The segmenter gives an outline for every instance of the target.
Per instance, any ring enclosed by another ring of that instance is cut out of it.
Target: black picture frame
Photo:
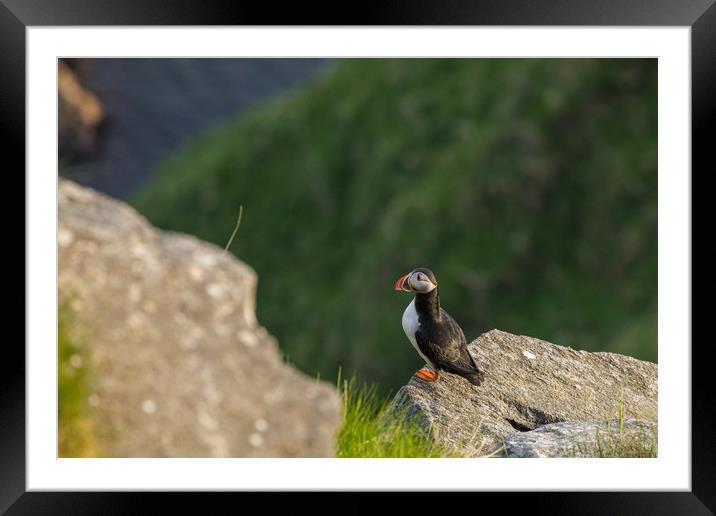
[[[17,168],[25,168],[25,30],[30,26],[75,25],[492,25],[538,26],[542,25],[691,26],[692,120],[692,178],[700,172],[704,177],[715,168],[709,157],[716,129],[716,0],[504,0],[497,2],[483,0],[399,2],[354,5],[352,9],[341,4],[308,6],[298,3],[277,8],[272,5],[248,5],[242,2],[135,0],[0,0],[0,121],[4,159],[13,158]],[[707,341],[692,340],[692,349],[692,483],[690,492],[551,492],[509,493],[509,508],[557,514],[709,514],[716,510],[716,440],[712,436],[713,403]],[[184,494],[40,492],[26,492],[25,415],[25,352],[16,342],[8,343],[0,383],[0,512],[11,514],[106,514],[143,512],[149,501],[161,496],[161,504],[178,501],[185,510],[208,507],[205,493],[189,504]],[[469,499],[481,506],[499,494],[482,493]],[[444,507],[443,496],[421,498],[421,512],[430,501]],[[283,501],[283,496],[262,498],[263,510]],[[242,503],[254,503],[249,493],[233,493],[222,497],[242,496]],[[331,507],[334,503],[323,497],[322,506]],[[12,259],[25,263],[24,252]],[[17,220],[16,213],[4,220]]]

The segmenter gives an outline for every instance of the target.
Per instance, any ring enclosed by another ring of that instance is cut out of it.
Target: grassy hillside
[[[399,320],[410,296],[392,291],[395,279],[417,265],[431,267],[439,278],[443,305],[462,324],[469,340],[492,328],[535,336],[580,349],[610,350],[656,361],[657,215],[657,69],[655,60],[345,60],[296,95],[282,98],[193,141],[169,159],[134,203],[157,226],[191,233],[223,246],[231,232],[240,203],[246,210],[233,252],[259,272],[258,318],[277,338],[292,362],[309,373],[335,378],[338,369],[392,389],[402,384],[422,364],[403,333]]]

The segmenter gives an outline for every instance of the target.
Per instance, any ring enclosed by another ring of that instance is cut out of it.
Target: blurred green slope
[[[400,318],[411,296],[392,291],[395,279],[417,265],[431,267],[440,281],[442,305],[462,324],[469,341],[490,328],[534,336],[579,349],[614,351],[656,361],[657,223],[657,69],[655,60],[430,60],[346,60],[298,93],[278,100],[194,140],[167,161],[134,205],[159,227],[191,233],[223,246],[231,231],[239,204],[245,207],[244,219],[232,251],[259,272],[257,315],[296,365],[309,373],[333,378],[339,368],[392,389],[402,384],[422,364],[403,333]]]

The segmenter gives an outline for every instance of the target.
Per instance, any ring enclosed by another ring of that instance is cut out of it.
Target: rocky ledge
[[[510,456],[569,456],[566,444],[576,442],[572,437],[590,435],[590,442],[594,440],[594,430],[600,425],[608,425],[610,420],[642,420],[655,432],[657,416],[657,364],[613,353],[579,351],[530,337],[513,335],[499,330],[493,330],[482,335],[467,347],[486,378],[480,386],[474,386],[458,376],[442,372],[438,381],[431,383],[414,377],[397,392],[391,408],[406,410],[408,417],[417,418],[438,443],[467,456],[505,455]],[[533,447],[532,451],[526,451],[526,445],[536,432],[539,437],[556,440],[559,435],[567,436],[558,444]],[[562,434],[552,424],[565,422],[588,423],[581,432],[563,430]],[[634,423],[626,423],[630,429]]]
[[[657,425],[655,421],[627,419],[614,419],[604,422],[565,422],[548,424],[528,432],[518,432],[510,434],[505,438],[505,456],[520,458],[545,457],[646,457],[656,453],[657,437]]]

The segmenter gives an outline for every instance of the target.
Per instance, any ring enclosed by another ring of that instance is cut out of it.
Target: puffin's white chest
[[[419,318],[415,306],[415,299],[407,307],[402,318],[402,325],[406,335],[417,352],[429,366],[434,367],[432,363],[420,350],[416,341],[415,334],[420,328]]]

